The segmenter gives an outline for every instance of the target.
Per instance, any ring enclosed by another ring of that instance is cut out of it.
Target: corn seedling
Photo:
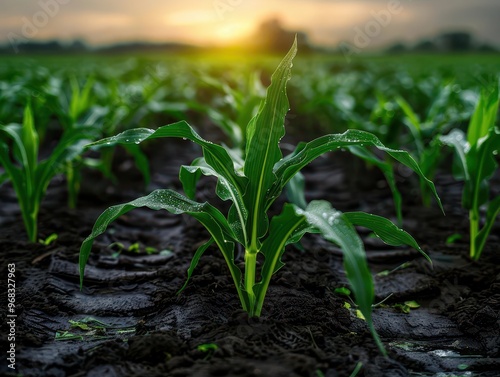
[[[493,90],[483,90],[471,119],[466,135],[460,130],[455,129],[447,135],[440,138],[443,143],[453,148],[456,152],[455,167],[456,178],[464,181],[465,185],[462,194],[462,206],[469,211],[470,234],[470,256],[472,260],[479,260],[496,218],[500,212],[500,196],[490,199],[489,181],[498,167],[496,157],[500,149],[500,130],[495,126],[499,104],[499,96],[498,83]],[[484,225],[480,227],[481,222],[480,209],[484,204],[487,208]]]
[[[468,115],[467,112],[460,112],[456,110],[451,101],[452,85],[449,84],[441,88],[438,95],[432,103],[423,121],[406,100],[400,96],[396,97],[396,102],[403,111],[405,115],[404,123],[409,129],[412,141],[415,147],[414,151],[414,155],[423,172],[428,178],[433,179],[435,175],[437,167],[444,157],[439,138],[453,126],[466,119]],[[420,188],[424,205],[429,206],[431,198],[431,193],[423,183]]]
[[[233,159],[225,148],[202,138],[184,121],[161,127],[156,130],[144,129],[128,130],[116,136],[98,141],[89,146],[98,147],[119,144],[140,143],[147,140],[168,137],[187,139],[199,145],[203,151],[203,157],[196,159],[191,166],[181,166],[180,177],[186,196],[169,189],[159,189],[146,196],[127,203],[110,207],[99,216],[90,235],[83,241],[80,252],[80,278],[83,285],[84,274],[94,239],[104,232],[112,221],[135,208],[146,207],[155,210],[163,209],[175,214],[185,213],[197,219],[206,229],[210,235],[210,239],[197,249],[187,273],[187,280],[181,290],[185,288],[199,260],[208,247],[215,243],[225,259],[243,309],[251,316],[260,316],[271,278],[283,265],[281,258],[288,244],[297,242],[306,233],[320,233],[326,239],[340,246],[344,254],[344,267],[359,309],[362,313],[381,351],[385,353],[384,348],[374,328],[372,320],[372,305],[374,297],[373,281],[367,263],[363,244],[354,227],[361,226],[373,230],[382,240],[391,245],[408,245],[417,249],[425,255],[412,237],[385,218],[361,212],[342,213],[336,210],[327,201],[313,201],[303,209],[291,203],[285,203],[280,214],[269,219],[268,211],[290,180],[305,166],[324,153],[351,146],[375,147],[388,154],[420,175],[435,193],[434,185],[425,178],[416,163],[407,152],[387,148],[374,136],[364,131],[350,130],[342,134],[326,135],[307,143],[301,143],[294,152],[283,158],[279,143],[285,132],[284,122],[289,106],[285,88],[291,74],[292,61],[296,53],[296,41],[272,76],[271,84],[257,114],[247,126],[245,160]],[[196,184],[201,174],[216,177],[218,181],[216,193],[223,200],[230,200],[232,204],[226,216],[209,202],[200,203],[195,201]],[[244,246],[244,274],[235,262],[235,248],[236,244]],[[257,260],[258,255],[265,256],[258,281]]]
[[[209,117],[230,139],[232,148],[244,150],[246,134],[246,126],[250,121],[258,112],[260,104],[265,95],[265,89],[262,84],[258,73],[254,73],[246,77],[235,77],[238,87],[234,88],[230,84],[206,75],[202,80],[208,85],[222,94],[218,97],[216,97],[217,107],[198,104],[199,109],[206,113]]]
[[[64,170],[67,165],[82,153],[86,144],[92,140],[90,130],[86,128],[81,128],[66,130],[58,144],[47,159],[40,162],[38,161],[39,139],[34,123],[30,104],[24,110],[23,125],[11,124],[4,126],[0,126],[0,164],[5,170],[5,176],[11,181],[17,196],[28,237],[31,242],[37,242],[37,226],[40,204],[44,196],[49,183],[56,174]]]

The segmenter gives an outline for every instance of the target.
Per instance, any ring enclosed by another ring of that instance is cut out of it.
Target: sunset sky
[[[42,39],[56,38],[66,40],[80,38],[93,45],[98,45],[124,41],[148,40],[153,41],[175,41],[206,45],[229,43],[251,34],[262,20],[278,17],[286,28],[305,31],[314,44],[335,46],[341,41],[353,41],[357,28],[363,29],[373,18],[374,13],[387,11],[389,0],[194,0],[173,1],[143,0],[138,1],[110,0],[0,0],[0,43],[9,43],[9,38]],[[424,37],[432,36],[441,31],[462,30],[472,32],[478,40],[500,46],[500,0],[400,0],[400,13],[391,15],[390,20],[374,38],[372,46],[382,46],[397,40],[412,42]]]

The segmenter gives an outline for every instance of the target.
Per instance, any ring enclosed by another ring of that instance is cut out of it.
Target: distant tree
[[[297,34],[298,47],[303,52],[311,50],[306,33],[298,31],[291,31],[284,29],[279,19],[274,18],[265,21],[261,23],[252,39],[253,44],[257,49],[268,52],[275,52],[280,53],[288,51],[289,47],[293,42],[295,35]]]
[[[497,52],[498,50],[493,46],[489,44],[485,43],[479,45],[477,49],[478,51],[483,52]]]
[[[437,50],[437,47],[435,43],[430,40],[426,40],[428,39],[418,42],[413,48],[413,50],[420,52],[433,52]]]
[[[466,32],[462,32],[456,31],[458,32],[452,32],[441,34],[437,39],[440,49],[447,51],[468,51],[472,49],[472,37],[470,33]]]
[[[400,42],[398,42],[390,46],[386,51],[389,53],[400,53],[405,52],[409,49],[407,47],[404,43]]]
[[[79,39],[75,39],[70,45],[68,45],[66,49],[70,52],[84,52],[88,50],[88,48],[86,44],[83,40]]]
[[[19,51],[27,53],[42,53],[61,52],[65,49],[59,41],[55,40],[51,40],[49,41],[32,41],[19,45]]]

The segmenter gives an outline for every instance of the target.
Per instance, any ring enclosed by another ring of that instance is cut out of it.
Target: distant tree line
[[[422,39],[412,46],[401,42],[397,42],[388,48],[387,52],[393,53],[412,52],[410,51],[421,52],[475,52],[494,52],[498,50],[495,47],[489,44],[476,42],[471,34],[467,32],[455,31],[457,32],[451,32],[443,33],[433,38]]]
[[[132,42],[116,44],[102,47],[90,47],[81,40],[76,40],[70,43],[63,43],[57,40],[45,41],[38,41],[34,40],[14,46],[0,46],[0,53],[9,54],[16,52],[27,53],[41,53],[72,54],[91,52],[104,53],[151,52],[163,52],[168,51],[180,52],[200,50],[204,48],[185,44],[168,42],[169,43]],[[254,34],[249,38],[241,41],[231,48],[249,49],[254,51],[279,53],[286,52],[297,34],[300,52],[321,51],[325,52],[332,51],[325,48],[318,48],[310,44],[306,32],[286,30],[278,19],[270,19],[261,23]],[[397,42],[385,50],[389,53],[422,52],[492,52],[498,51],[495,47],[485,43],[478,43],[470,33],[457,31],[440,34],[436,37],[421,40],[415,44],[411,45],[401,42]]]

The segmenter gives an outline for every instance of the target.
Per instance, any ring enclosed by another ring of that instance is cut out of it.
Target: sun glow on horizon
[[[221,43],[225,44],[237,42],[249,37],[255,30],[255,26],[254,23],[249,22],[247,23],[237,23],[225,24],[221,26],[214,30],[214,39],[216,39],[216,43]]]

